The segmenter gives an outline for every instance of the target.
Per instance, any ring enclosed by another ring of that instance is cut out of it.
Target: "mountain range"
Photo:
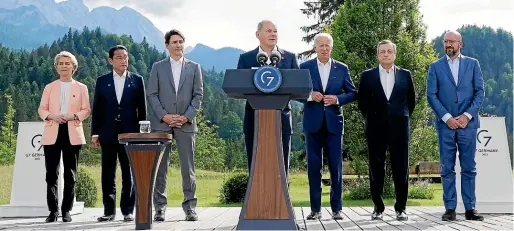
[[[34,49],[45,44],[49,45],[66,34],[69,29],[81,31],[86,27],[90,29],[100,28],[103,33],[110,33],[120,35],[130,35],[137,42],[141,42],[145,37],[147,43],[164,52],[165,48],[163,43],[164,35],[148,18],[132,8],[124,7],[118,10],[105,6],[98,7],[91,10],[80,0],[70,0],[57,3],[53,0],[0,0],[0,45],[13,49],[20,49],[29,50]],[[214,49],[203,44],[199,44],[185,49],[186,57],[200,63],[204,69],[223,71],[228,68],[236,68],[239,55],[245,51],[240,49],[228,47],[219,49]]]

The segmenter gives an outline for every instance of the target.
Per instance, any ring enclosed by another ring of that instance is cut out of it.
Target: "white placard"
[[[476,150],[475,158],[477,175],[475,185],[476,201],[475,208],[480,213],[513,213],[513,205],[514,201],[513,196],[513,175],[507,137],[505,121],[505,117],[480,117],[480,127],[477,131]],[[456,175],[457,205],[457,212],[461,213],[464,212],[464,207],[461,194],[461,179],[459,158],[457,156],[455,169]]]
[[[48,216],[49,212],[46,200],[46,173],[44,151],[41,143],[41,139],[44,127],[44,122],[20,122],[18,129],[15,162],[13,175],[11,196],[9,205],[4,205],[0,206],[0,217],[31,217]],[[62,195],[64,182],[63,177],[63,164],[61,157],[58,181],[58,192],[59,210],[62,200]],[[83,202],[75,202],[73,206],[72,214],[83,213]]]

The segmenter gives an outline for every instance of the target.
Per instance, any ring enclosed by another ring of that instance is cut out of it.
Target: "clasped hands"
[[[311,97],[314,101],[319,102],[323,101],[324,105],[325,106],[329,106],[335,104],[337,104],[337,97],[334,95],[323,95],[319,92],[315,91],[313,91],[311,95]]]
[[[69,121],[75,120],[74,119],[74,115],[72,114],[60,115],[56,115],[50,114],[49,116],[48,114],[47,120],[52,120],[60,124],[63,124]]]
[[[174,114],[168,114],[164,116],[162,120],[170,127],[176,127],[180,128],[182,125],[188,122],[188,118],[182,115]]]
[[[447,126],[451,129],[464,128],[468,125],[469,119],[465,114],[463,114],[454,118],[449,118],[446,123],[447,123]]]

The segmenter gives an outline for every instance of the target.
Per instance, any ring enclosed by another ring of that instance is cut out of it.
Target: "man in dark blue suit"
[[[142,76],[127,71],[128,63],[128,54],[126,47],[119,45],[112,47],[109,51],[109,62],[113,67],[113,71],[98,78],[96,84],[92,113],[92,125],[91,129],[92,139],[92,143],[94,147],[101,146],[102,173],[101,174],[104,211],[104,216],[99,217],[97,221],[109,221],[114,220],[116,209],[116,188],[115,184],[116,164],[116,160],[119,159],[122,175],[122,188],[120,206],[125,221],[133,221],[133,213],[135,202],[135,190],[128,158],[123,145],[118,142],[118,134],[123,133],[139,133],[139,121],[143,121],[147,119],[146,110],[145,88]]]
[[[428,103],[435,113],[437,119],[435,124],[437,128],[443,190],[443,198],[446,211],[442,217],[442,221],[456,221],[455,209],[457,205],[457,198],[454,167],[458,150],[461,169],[462,181],[462,198],[465,209],[465,219],[470,220],[484,220],[483,216],[479,215],[475,209],[475,179],[476,173],[475,162],[476,142],[477,130],[480,126],[480,122],[478,112],[482,105],[484,98],[483,78],[479,62],[475,59],[460,54],[463,43],[460,33],[452,30],[444,34],[445,56],[430,64],[427,79],[427,95]]]
[[[394,64],[396,57],[396,45],[388,40],[383,40],[377,44],[377,58],[380,64],[376,67],[362,72],[358,92],[358,106],[365,119],[365,135],[368,149],[370,189],[374,207],[372,215],[372,220],[382,219],[385,208],[382,196],[384,185],[386,162],[386,151],[389,149],[392,172],[395,190],[396,202],[394,206],[397,220],[408,220],[406,209],[408,192],[409,162],[410,118],[415,108],[415,89],[410,71],[399,67]]]
[[[237,69],[248,69],[257,68],[261,66],[257,60],[256,57],[259,51],[265,51],[269,57],[272,51],[278,51],[282,56],[281,60],[276,67],[280,69],[298,69],[298,66],[295,54],[281,49],[277,47],[277,30],[275,25],[271,21],[265,20],[258,24],[256,35],[260,42],[259,47],[251,51],[241,54],[238,63]],[[289,165],[290,150],[292,129],[291,110],[291,106],[289,102],[286,107],[282,111],[281,117],[282,127],[282,140],[284,160],[286,174],[288,173]],[[243,130],[245,137],[245,142],[248,161],[248,169],[251,170],[251,165],[254,141],[254,126],[255,110],[246,101]],[[268,64],[270,64],[270,60],[268,58]]]
[[[344,132],[344,118],[342,112],[342,106],[355,101],[357,96],[357,92],[351,79],[347,65],[331,58],[331,54],[333,45],[333,39],[330,34],[320,33],[314,37],[314,48],[318,57],[300,64],[300,69],[308,69],[311,75],[313,88],[311,96],[304,103],[303,122],[303,131],[305,135],[307,154],[308,177],[309,181],[311,213],[306,218],[312,220],[321,218],[321,197],[322,193],[321,182],[322,175],[321,171],[323,163],[322,148],[327,156],[331,182],[330,201],[333,219],[343,219],[342,212],[342,136]]]

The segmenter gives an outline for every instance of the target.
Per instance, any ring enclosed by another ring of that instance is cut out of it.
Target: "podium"
[[[152,215],[154,187],[158,168],[166,145],[170,145],[172,137],[172,134],[150,133],[125,133],[119,135],[118,138],[120,143],[125,145],[125,149],[127,153],[136,190],[136,205],[135,228],[137,230],[152,229]]]
[[[283,69],[279,70],[271,66],[264,66],[258,69],[226,69],[222,88],[229,97],[240,99],[246,99],[255,111],[255,122],[252,162],[244,203],[239,218],[237,230],[298,230],[290,198],[285,171],[282,147],[282,136],[281,111],[291,99],[307,99],[312,91],[312,84],[309,70],[300,69]]]

